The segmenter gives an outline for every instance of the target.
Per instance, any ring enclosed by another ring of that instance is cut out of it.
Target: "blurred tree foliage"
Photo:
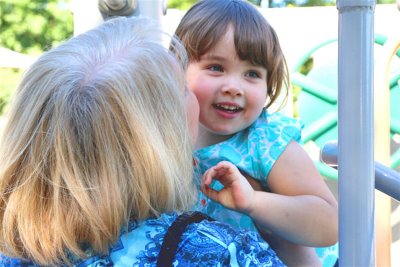
[[[176,9],[185,10],[189,9],[191,5],[198,1],[196,0],[168,0],[168,8],[172,8]]]
[[[73,35],[73,16],[70,6],[70,0],[0,0],[0,47],[5,47],[20,53],[35,55],[39,55],[43,52],[55,46],[59,43]],[[8,101],[20,78],[22,71],[18,69],[0,68],[0,116],[7,107]]]
[[[15,51],[27,54],[39,54],[51,48],[60,42],[72,36],[73,32],[73,15],[69,6],[71,0],[0,0],[0,46],[8,48]]]

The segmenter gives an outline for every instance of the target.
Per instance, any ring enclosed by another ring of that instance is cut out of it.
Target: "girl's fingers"
[[[213,189],[207,185],[206,185],[204,186],[203,186],[201,191],[209,198],[215,201],[219,200],[218,199],[218,194],[219,192]]]
[[[212,180],[216,180],[220,181],[223,185],[226,185],[232,182],[236,179],[241,176],[241,174],[237,168],[236,167],[236,166],[229,162],[225,161],[221,161],[216,165],[207,170],[203,176],[202,180],[202,184],[206,185],[210,185],[212,182]]]

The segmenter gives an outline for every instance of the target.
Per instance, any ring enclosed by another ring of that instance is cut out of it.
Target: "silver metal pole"
[[[339,230],[339,266],[375,266],[374,223],[374,186],[373,111],[373,24],[375,1],[371,0],[338,0],[337,5],[339,13],[339,20],[338,43],[339,47],[338,72],[338,120],[339,142]]]
[[[400,202],[400,173],[378,162],[375,162],[375,188]],[[333,168],[338,169],[338,161],[337,157],[338,149],[336,141],[331,141],[326,143],[323,147],[321,151],[321,160],[327,165]]]

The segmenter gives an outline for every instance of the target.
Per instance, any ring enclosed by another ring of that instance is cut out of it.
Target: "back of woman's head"
[[[269,98],[268,106],[272,104],[277,98],[281,92],[282,86],[289,86],[289,80],[287,67],[285,58],[280,46],[278,37],[275,31],[259,11],[251,4],[244,0],[200,0],[190,8],[183,17],[175,32],[176,36],[181,40],[187,50],[190,61],[199,61],[202,56],[210,51],[225,35],[229,27],[232,27],[234,32],[234,43],[238,57],[242,60],[247,60],[255,65],[264,67],[267,71],[267,94]]]
[[[162,44],[161,33],[147,19],[119,18],[107,22],[95,29],[74,38],[46,53],[35,62],[25,74],[10,109],[0,149],[0,218],[2,225],[0,233],[0,248],[4,253],[19,257],[27,257],[45,265],[65,261],[68,252],[82,257],[81,244],[89,244],[96,252],[105,253],[129,220],[146,218],[166,211],[187,209],[193,200],[194,189],[191,177],[191,151],[185,114],[184,97],[184,77],[182,67]]]

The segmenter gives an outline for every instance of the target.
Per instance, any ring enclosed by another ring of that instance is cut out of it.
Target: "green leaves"
[[[168,0],[168,8],[180,9],[181,10],[188,10],[193,4],[197,2],[197,0]]]
[[[51,48],[57,44],[73,35],[73,15],[69,8],[70,4],[70,0],[0,0],[0,45],[15,51],[30,54],[37,55]]]
[[[20,53],[34,55],[39,55],[63,41],[69,38],[73,35],[73,15],[70,9],[71,0],[0,0],[0,47],[4,47]],[[21,70],[4,68],[0,68],[0,116],[6,108],[10,96],[16,87],[21,75]]]

